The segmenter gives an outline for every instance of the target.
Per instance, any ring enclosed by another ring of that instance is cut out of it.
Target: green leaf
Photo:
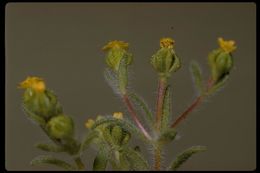
[[[105,150],[107,149],[101,147],[98,152],[97,155],[94,160],[93,167],[93,171],[101,171],[105,170],[108,162],[109,157],[109,153]]]
[[[144,101],[144,100],[140,98],[137,94],[133,93],[130,93],[129,96],[130,98],[135,104],[136,105],[140,106],[144,113],[145,113],[147,121],[148,121],[151,127],[152,127],[154,122],[153,121],[153,117],[152,113],[149,109],[147,105]]]
[[[39,149],[44,150],[42,151],[53,152],[64,152],[65,150],[63,147],[55,145],[48,144],[44,144],[40,143],[35,145],[37,146],[36,147]]]
[[[176,170],[186,161],[194,154],[200,152],[205,151],[206,149],[206,147],[202,146],[194,146],[186,150],[177,156],[177,158],[173,161],[168,169],[169,170],[175,171]]]
[[[158,140],[160,143],[166,143],[170,142],[174,140],[177,134],[176,130],[171,128],[167,128],[169,129],[163,131],[160,136]]]
[[[93,141],[95,139],[98,137],[98,132],[95,130],[91,130],[84,138],[80,146],[80,150],[79,153],[82,154],[90,145]]]
[[[163,112],[161,120],[161,127],[162,131],[163,131],[168,128],[169,122],[169,118],[171,111],[171,97],[170,86],[168,86],[165,91],[165,96],[163,102]]]
[[[124,119],[123,120],[114,118],[112,117],[105,117],[101,119],[96,121],[92,128],[93,129],[94,129],[99,126],[106,123],[111,124],[119,125],[120,127],[126,131],[131,133],[134,134],[145,142],[150,143],[150,142],[142,132],[134,125],[130,122]]]
[[[227,80],[228,80],[229,76],[227,74],[223,79],[212,86],[207,93],[207,95],[211,95],[212,94],[223,87]]]
[[[22,103],[22,107],[25,113],[29,119],[43,127],[46,125],[46,121],[41,117],[37,115],[32,112],[23,104]]]
[[[118,72],[118,79],[119,85],[119,89],[122,94],[126,93],[126,90],[128,82],[127,64],[126,60],[127,60],[126,58],[128,57],[124,56],[120,61]]]
[[[191,63],[190,68],[193,78],[194,81],[196,86],[201,94],[202,93],[203,93],[205,89],[204,88],[202,78],[201,70],[199,65],[194,61],[192,62]]]
[[[149,170],[149,166],[148,162],[144,159],[140,152],[138,152],[133,149],[129,147],[124,147],[122,150],[122,154],[123,156],[121,157],[125,157],[128,160],[129,164],[131,170],[140,171],[142,171]]]
[[[76,170],[76,168],[68,163],[62,160],[56,159],[55,157],[47,155],[43,155],[39,156],[33,159],[30,164],[34,166],[37,165],[49,164],[54,165],[58,167],[62,168],[66,170],[70,170],[71,171]]]
[[[120,94],[120,92],[118,88],[119,88],[118,85],[118,80],[116,75],[115,72],[114,72],[111,70],[107,68],[106,70],[105,68],[104,75],[104,76],[106,80],[109,85],[113,90],[116,94]]]

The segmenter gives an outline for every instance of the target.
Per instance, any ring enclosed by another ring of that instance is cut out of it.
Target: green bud
[[[231,40],[227,41],[222,38],[218,38],[219,48],[211,52],[208,57],[208,61],[211,68],[211,76],[214,83],[217,84],[229,74],[233,66],[233,58],[231,53],[235,50],[236,50],[235,41]]]
[[[210,53],[208,58],[209,60],[209,64],[211,68],[211,76],[214,83],[217,83],[222,80],[225,76],[229,74],[233,66],[233,59],[231,54],[223,51],[219,49],[220,50],[215,50]]]
[[[74,133],[74,123],[71,117],[63,115],[58,115],[58,116],[51,118],[47,124],[47,128],[50,135],[58,139],[63,139],[73,137]]]
[[[120,62],[122,58],[126,58],[126,64],[129,65],[131,64],[133,59],[131,54],[127,52],[128,47],[128,43],[126,43],[122,41],[111,41],[105,46],[103,48],[104,51],[108,51],[107,55],[106,60],[107,65],[116,72],[118,72],[119,68]]]
[[[62,108],[58,101],[56,96],[51,91],[47,90],[46,90],[43,92],[38,92],[30,88],[27,88],[24,93],[23,98],[23,102],[26,107],[32,112],[37,115],[42,117],[47,120],[48,119],[51,117],[55,116],[62,113]]]
[[[169,77],[171,72],[175,72],[176,71],[181,67],[181,63],[175,52],[173,48],[174,41],[172,39],[168,38],[163,38],[160,43],[161,47],[152,57],[151,59],[151,63],[154,68],[159,74],[161,76],[165,77]]]

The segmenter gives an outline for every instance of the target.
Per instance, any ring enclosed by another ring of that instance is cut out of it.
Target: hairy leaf
[[[84,138],[82,142],[80,148],[80,152],[78,153],[82,154],[90,145],[93,141],[94,139],[98,137],[98,132],[94,130],[91,130]]]
[[[32,112],[23,104],[22,103],[22,107],[25,113],[29,119],[33,121],[33,122],[38,124],[39,125],[43,127],[45,126],[46,122],[43,118],[37,115]]]
[[[38,143],[40,144],[36,144],[36,146],[39,150],[40,149],[44,151],[51,152],[64,152],[65,150],[63,147],[55,145],[50,144],[46,144]]]
[[[130,93],[129,96],[132,101],[137,105],[140,106],[144,113],[145,113],[147,121],[148,121],[151,127],[153,126],[153,117],[152,113],[149,109],[147,105],[138,95],[134,93]]]
[[[192,62],[191,63],[190,68],[193,78],[194,81],[196,86],[201,94],[202,93],[204,92],[204,88],[202,80],[202,76],[200,66],[194,61]]]
[[[194,154],[199,152],[207,150],[206,149],[206,147],[202,146],[194,146],[186,150],[177,156],[177,158],[173,161],[168,169],[168,170],[172,170],[172,171],[176,170],[185,162]]]
[[[128,77],[127,68],[127,64],[126,60],[127,60],[126,58],[128,57],[123,57],[120,62],[118,71],[118,75],[119,89],[121,93],[125,93],[126,92],[126,88],[128,83]]]
[[[122,151],[122,155],[124,155],[121,157],[125,157],[129,163],[130,170],[140,171],[144,171],[149,169],[149,165],[148,163],[143,157],[140,152],[138,152],[133,149],[129,147],[124,147]]]
[[[118,80],[116,74],[111,70],[107,68],[106,70],[105,68],[104,75],[104,76],[106,80],[109,85],[113,90],[116,94],[120,94],[120,93],[118,85]]]
[[[76,168],[68,163],[62,160],[56,159],[55,157],[47,155],[42,155],[40,156],[39,156],[35,158],[31,161],[31,165],[38,165],[47,164],[51,164],[64,169],[66,170],[70,170],[71,171],[76,170]]]

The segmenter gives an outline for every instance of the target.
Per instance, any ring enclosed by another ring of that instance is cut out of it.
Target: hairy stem
[[[126,92],[123,96],[123,101],[127,108],[131,116],[139,128],[142,132],[147,138],[147,139],[151,140],[151,138],[147,131],[145,129],[142,125],[138,118],[138,117],[135,110],[134,109],[134,108]]]
[[[167,86],[167,82],[165,78],[160,78],[159,80],[157,98],[157,104],[156,108],[157,106],[156,113],[156,128],[159,132],[160,129],[162,114],[163,105],[163,101],[165,96],[165,91]]]
[[[195,99],[189,107],[179,116],[171,126],[171,128],[174,128],[181,122],[185,119],[186,119],[187,115],[195,109],[202,101],[207,95],[208,90],[212,87],[214,83],[210,77],[207,83],[207,88],[205,93],[203,93]]]
[[[154,169],[155,171],[159,171],[161,166],[161,147],[160,146],[156,146],[154,149]]]

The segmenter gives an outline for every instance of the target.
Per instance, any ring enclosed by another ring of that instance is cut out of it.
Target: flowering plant
[[[197,89],[199,94],[191,105],[173,121],[171,118],[171,87],[168,81],[172,74],[178,71],[181,67],[181,60],[178,56],[175,50],[175,41],[170,38],[162,38],[160,41],[160,49],[150,58],[150,63],[158,75],[158,86],[156,110],[155,115],[153,114],[144,100],[134,92],[129,90],[128,77],[128,67],[133,63],[133,56],[128,50],[129,44],[122,41],[111,41],[102,48],[106,54],[106,63],[108,66],[104,73],[106,80],[120,98],[128,110],[127,116],[123,116],[123,112],[116,112],[112,115],[106,116],[98,115],[95,120],[89,119],[85,122],[85,126],[88,130],[86,136],[82,139],[76,139],[75,134],[75,127],[73,118],[65,114],[57,97],[46,85],[45,81],[41,78],[37,77],[27,77],[27,79],[20,83],[19,87],[25,89],[22,102],[23,108],[28,118],[38,125],[54,143],[52,144],[37,144],[36,147],[47,152],[52,152],[56,153],[65,152],[72,158],[73,163],[69,163],[49,155],[39,156],[31,161],[31,165],[46,164],[52,164],[67,170],[84,170],[85,168],[82,156],[86,150],[92,147],[96,148],[98,151],[93,161],[93,170],[106,170],[109,163],[114,170],[176,170],[194,154],[206,150],[206,146],[194,146],[187,149],[178,155],[167,168],[162,166],[162,153],[165,145],[173,141],[177,134],[176,127],[200,104],[211,95],[218,90],[226,83],[233,65],[233,58],[232,53],[236,48],[234,41],[226,41],[222,38],[218,39],[219,47],[208,54],[208,62],[211,72],[207,81],[203,81],[202,73],[199,66],[196,62],[192,62],[190,68]],[[133,135],[143,141],[146,145],[153,149],[153,163],[151,164],[145,159],[139,146],[131,146],[129,143]],[[138,115],[136,109],[139,107],[142,111],[142,115]],[[140,121],[140,116],[142,116],[145,122]]]

